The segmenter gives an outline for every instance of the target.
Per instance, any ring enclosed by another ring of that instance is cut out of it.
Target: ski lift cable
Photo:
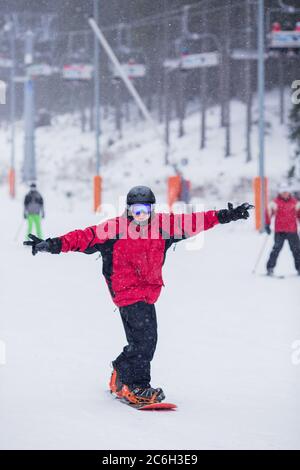
[[[172,10],[166,14],[159,14],[146,16],[139,20],[133,21],[129,23],[120,22],[109,26],[104,26],[101,28],[103,32],[117,31],[122,25],[123,29],[142,27],[155,23],[164,21],[167,15],[168,20],[174,18],[172,17],[177,17],[177,19],[180,19],[182,12],[182,6],[181,9]],[[67,35],[73,32],[77,34],[84,34],[88,31],[92,34],[89,30],[85,29],[80,30],[68,31],[61,31],[57,33],[60,35]],[[200,8],[200,5],[196,5],[197,8]]]
[[[284,0],[278,0],[278,3],[280,7],[290,13],[295,13],[297,11],[296,7],[289,5],[286,4],[282,1]]]
[[[145,18],[135,21],[128,24],[129,27],[134,28],[150,25],[151,24],[165,21],[166,16],[170,21],[174,19],[181,20],[184,6],[179,9],[173,10],[165,14],[156,15],[144,17]],[[213,13],[224,10],[225,6],[221,6],[209,8],[201,8],[201,7],[205,0],[202,0],[201,4],[191,5],[187,5],[184,7],[190,7],[190,10],[194,10],[190,13],[192,18],[197,17],[205,13]],[[232,0],[233,3],[230,6],[230,10],[241,6],[240,0]],[[116,29],[116,24],[108,27],[104,27],[103,30],[105,32]]]
[[[219,7],[215,7],[212,9],[203,9],[200,11],[194,12],[191,16],[192,19],[197,18],[201,16],[206,13],[215,13],[224,10],[225,7],[223,6],[217,6]],[[229,8],[232,10],[234,9],[241,8],[241,2],[237,0],[236,0],[234,4],[231,4]],[[255,1],[255,4],[257,4],[257,1]]]
[[[160,14],[152,15],[150,15],[130,23],[131,28],[132,27],[136,27],[143,26],[150,23],[155,23],[159,21],[164,21],[166,17],[170,18],[174,16],[180,17],[185,9],[194,10],[202,9],[201,8],[202,6],[205,2],[205,0],[201,0],[196,4],[185,5],[185,6],[175,9],[168,11],[170,12]],[[104,31],[108,30],[108,28],[113,28],[114,30],[115,26],[111,27],[104,27],[103,30]]]
[[[180,21],[182,17],[183,6],[179,9],[172,10],[166,14],[153,15],[147,16],[142,19],[128,23],[122,23],[124,29],[133,29],[145,26],[149,26],[153,24],[157,24],[166,20],[166,16],[169,21],[177,20]],[[189,10],[194,10],[190,14],[192,19],[197,18],[205,13],[213,13],[224,10],[224,6],[220,6],[206,9],[201,8],[202,0],[201,4],[194,4],[184,6],[189,8]],[[86,29],[81,30],[67,31],[61,31],[56,34],[62,36],[67,36],[72,33],[80,35],[91,34],[93,33]],[[104,26],[101,28],[104,33],[116,31],[120,28],[120,23],[108,26]],[[232,2],[229,8],[234,9],[242,6],[240,0],[232,0],[233,4]],[[257,0],[254,1],[257,3]]]
[[[148,26],[154,23],[157,24],[158,22],[165,21],[166,17],[169,21],[182,19],[182,13],[186,14],[186,18],[189,13],[192,19],[201,16],[203,13],[208,12],[213,13],[224,9],[224,6],[213,7],[207,9],[201,8],[203,4],[205,5],[206,0],[203,0],[196,4],[191,4],[175,9],[171,10],[165,14],[147,16],[140,20],[129,23],[122,23],[123,28],[128,30],[144,26]],[[85,43],[87,41],[87,37],[91,37],[92,33],[88,28],[83,30],[71,31],[66,32],[66,31],[57,32],[55,36],[67,36],[69,45],[68,50],[73,49],[74,35],[82,35]],[[103,32],[118,30],[120,27],[120,23],[102,28]],[[230,7],[235,8],[240,5],[240,0],[232,0]]]
[[[166,17],[170,21],[174,20],[179,21],[182,19],[182,12],[189,12],[191,19],[196,18],[206,13],[213,13],[224,10],[224,6],[217,6],[210,8],[201,8],[207,1],[203,0],[196,4],[191,4],[175,9],[169,11],[164,14],[154,15],[147,16],[139,20],[128,23],[123,23],[123,28],[127,30],[159,23],[165,21]],[[56,32],[55,37],[68,36],[69,42],[73,43],[73,39],[74,35],[82,35],[86,42],[88,36],[92,35],[91,31],[87,29],[81,30]],[[102,28],[103,32],[117,31],[121,24],[115,24],[110,26],[105,26]],[[240,0],[232,0],[230,7],[232,9],[237,7],[241,4]],[[70,43],[69,49],[73,49]],[[35,14],[36,17],[39,14]]]

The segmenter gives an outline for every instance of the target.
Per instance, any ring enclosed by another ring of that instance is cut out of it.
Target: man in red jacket
[[[274,199],[270,205],[270,211],[267,212],[266,224],[266,233],[271,234],[270,224],[273,216],[275,217],[275,242],[268,261],[267,264],[267,274],[271,276],[274,272],[278,256],[284,244],[287,239],[294,258],[295,268],[300,276],[300,243],[299,236],[297,232],[297,219],[300,220],[300,204],[296,198],[292,197],[291,193],[287,185],[282,184],[279,190],[278,196]]]
[[[113,363],[113,371],[110,382],[111,392],[133,404],[159,402],[165,398],[161,388],[152,388],[150,384],[150,364],[156,348],[157,338],[157,324],[155,306],[163,285],[162,268],[168,248],[179,241],[195,235],[200,232],[212,228],[219,223],[223,224],[240,219],[247,219],[251,207],[247,202],[233,209],[232,204],[228,204],[228,209],[188,214],[156,213],[154,209],[156,200],[151,188],[138,186],[131,189],[127,195],[127,204],[125,212],[120,216],[106,221],[98,226],[89,227],[84,230],[76,230],[57,238],[42,240],[30,234],[31,241],[23,244],[31,246],[33,255],[41,251],[57,254],[63,252],[76,251],[88,254],[100,251],[103,261],[103,273],[113,301],[119,308],[128,343]]]

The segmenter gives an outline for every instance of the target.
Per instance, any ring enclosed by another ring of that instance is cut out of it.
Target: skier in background
[[[300,220],[300,203],[297,199],[293,197],[287,184],[282,184],[279,189],[278,196],[271,202],[269,211],[267,211],[266,224],[266,231],[270,236],[271,232],[270,224],[272,217],[275,217],[275,242],[268,261],[267,264],[267,274],[271,276],[274,274],[274,270],[280,252],[286,239],[288,242],[294,258],[295,268],[300,276],[300,240],[297,231],[297,219]]]
[[[30,191],[26,195],[24,201],[24,218],[28,221],[27,234],[27,239],[29,239],[29,235],[32,231],[33,225],[34,225],[37,237],[42,238],[41,221],[41,216],[43,219],[45,215],[44,210],[44,202],[41,194],[37,191],[35,182],[30,185]]]
[[[104,222],[97,226],[89,227],[83,230],[76,230],[62,236],[45,240],[29,235],[32,241],[24,242],[26,246],[31,246],[33,255],[43,251],[56,254],[74,251],[90,254],[99,251],[104,262],[102,271],[114,303],[118,306],[128,342],[121,353],[113,362],[113,370],[109,386],[112,393],[132,404],[148,404],[162,401],[165,397],[161,388],[151,388],[150,364],[156,348],[157,338],[157,323],[155,305],[163,286],[162,271],[167,249],[173,244],[219,224],[224,224],[249,217],[249,211],[253,206],[245,203],[233,209],[233,204],[228,204],[228,209],[187,214],[155,213],[156,198],[151,189],[144,186],[138,186],[131,189],[127,195],[125,211],[122,215]]]

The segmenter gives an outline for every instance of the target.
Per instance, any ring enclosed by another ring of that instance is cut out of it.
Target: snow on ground
[[[203,248],[198,251],[187,250],[187,242],[179,243],[175,251],[169,251],[164,269],[165,288],[157,305],[159,325],[159,342],[153,365],[153,385],[164,387],[168,400],[178,403],[178,411],[166,413],[140,412],[129,408],[112,399],[107,390],[111,361],[119,353],[125,342],[119,314],[114,308],[101,275],[101,259],[77,253],[56,256],[44,254],[32,257],[29,250],[21,245],[25,226],[21,231],[18,240],[14,241],[21,213],[21,196],[15,201],[8,200],[6,188],[1,188],[0,193],[3,226],[0,233],[1,285],[0,338],[6,345],[6,364],[0,367],[0,449],[277,449],[300,448],[300,426],[299,422],[300,366],[292,364],[293,342],[300,339],[299,298],[299,278],[291,277],[281,280],[252,275],[251,270],[264,237],[254,233],[252,220],[218,227],[205,234]],[[59,235],[69,230],[95,223],[96,218],[84,204],[78,204],[72,212],[54,192],[47,202],[47,218],[44,223],[45,235]],[[278,273],[293,273],[291,255],[285,246],[278,267]],[[263,273],[265,257],[258,270]],[[272,246],[269,238],[267,252]]]

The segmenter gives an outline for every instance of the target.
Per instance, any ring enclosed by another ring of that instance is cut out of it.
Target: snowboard
[[[159,402],[161,403],[156,403],[144,405],[135,405],[127,404],[130,406],[138,410],[143,411],[168,411],[175,410],[177,407],[177,405],[170,403],[165,403]]]
[[[119,402],[137,410],[144,411],[171,411],[176,409],[178,405],[172,404],[174,403],[160,402],[149,404],[132,404],[121,398],[115,397]]]

